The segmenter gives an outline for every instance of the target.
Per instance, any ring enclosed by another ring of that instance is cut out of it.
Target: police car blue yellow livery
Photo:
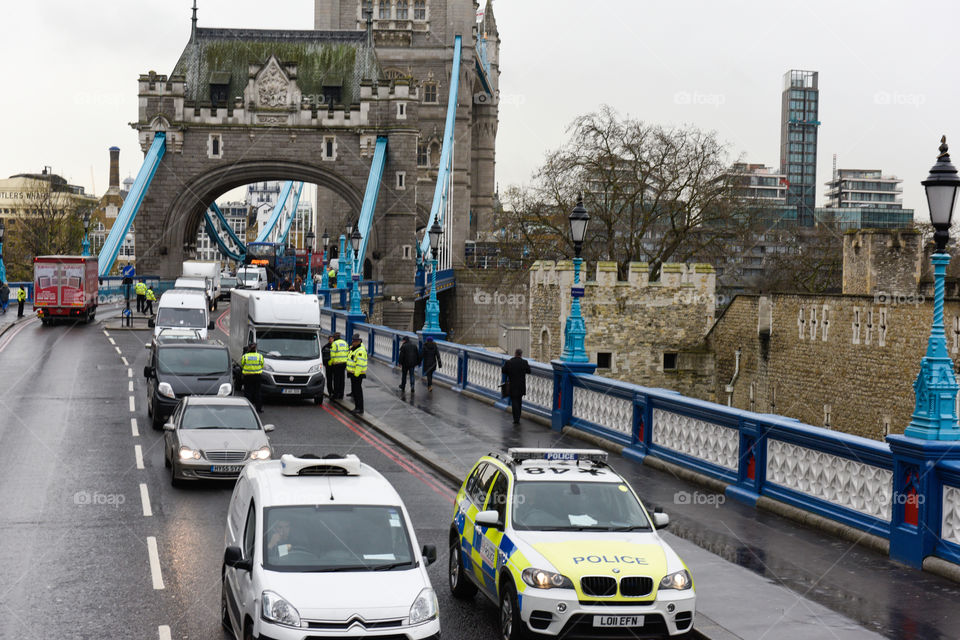
[[[479,590],[499,605],[500,636],[505,640],[541,635],[568,638],[649,638],[683,635],[692,628],[695,609],[694,582],[685,564],[655,531],[670,522],[664,513],[649,514],[627,482],[606,464],[607,454],[598,450],[510,449],[507,454],[492,454],[478,460],[458,493],[450,536],[449,581],[454,597],[469,598]]]

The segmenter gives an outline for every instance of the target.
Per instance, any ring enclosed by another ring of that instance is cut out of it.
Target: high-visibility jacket
[[[368,357],[367,352],[364,346],[362,344],[350,350],[348,354],[347,365],[347,373],[352,376],[356,377],[366,374]]]
[[[155,294],[152,288],[148,288],[146,292],[146,300],[149,301],[156,301],[157,299]]]
[[[241,358],[242,375],[259,375],[263,370],[264,359],[261,353],[255,352],[245,353]]]
[[[138,282],[135,286],[135,291],[136,295],[140,296],[146,294],[147,287],[144,282]]]
[[[21,287],[18,289],[17,298],[18,302],[22,302],[26,300],[27,296],[27,294],[25,288]]]
[[[345,340],[341,338],[334,341],[331,347],[331,352],[330,361],[331,365],[345,364],[347,361],[349,347]]]

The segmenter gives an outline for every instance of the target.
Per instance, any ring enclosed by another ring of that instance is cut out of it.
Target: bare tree
[[[59,189],[51,181],[37,180],[34,188],[27,192],[21,208],[17,210],[5,237],[5,254],[9,246],[8,260],[12,278],[27,279],[32,278],[31,263],[34,256],[73,254],[78,253],[83,237],[82,217],[88,208],[92,211],[93,204],[78,200],[71,192]]]

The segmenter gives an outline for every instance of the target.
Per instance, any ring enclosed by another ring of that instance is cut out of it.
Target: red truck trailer
[[[34,303],[33,308],[44,325],[60,320],[74,320],[81,319],[88,323],[95,317],[98,301],[98,258],[94,256],[39,256],[34,259]]]

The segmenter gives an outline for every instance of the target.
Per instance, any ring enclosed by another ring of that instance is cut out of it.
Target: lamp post
[[[89,209],[87,209],[84,214],[83,219],[84,236],[82,244],[82,256],[90,256],[89,230],[91,213]]]
[[[312,295],[315,293],[312,271],[312,254],[315,237],[314,231],[310,230],[305,235],[305,243],[308,256],[308,260],[307,281],[304,289],[305,293]]]
[[[5,231],[5,227],[4,222],[2,218],[0,218],[0,283],[6,282],[6,276],[5,267],[3,259],[3,243]]]
[[[431,252],[431,276],[430,295],[425,310],[425,322],[422,331],[425,336],[430,335],[443,335],[439,322],[439,305],[436,293],[436,279],[438,264],[438,252],[443,230],[439,223],[435,220],[433,224],[428,231],[429,241]]]
[[[328,289],[329,287],[328,271],[327,267],[328,259],[328,250],[330,238],[325,228],[323,235],[321,237],[323,248],[322,270],[321,281],[321,289]]]
[[[571,312],[566,321],[564,336],[564,347],[561,357],[561,361],[577,363],[587,363],[589,359],[584,347],[586,332],[586,328],[581,312],[580,298],[584,296],[584,289],[580,286],[580,271],[582,262],[581,253],[588,223],[590,218],[583,204],[583,197],[580,193],[577,203],[569,217],[571,237],[574,247],[575,254],[574,263],[574,280],[571,292]]]
[[[354,228],[351,237],[351,242],[353,253],[353,261],[352,284],[350,304],[350,313],[353,315],[362,315],[362,309],[359,286],[360,278],[360,268],[358,262],[358,254],[362,237],[358,229]]]
[[[352,261],[349,256],[349,250],[345,245],[344,236],[341,236],[341,244],[340,259],[338,263],[340,271],[343,275],[342,279],[338,273],[338,288],[349,288],[351,279],[352,269]],[[345,241],[348,243],[352,242],[353,223],[348,221]],[[343,261],[344,256],[347,256],[346,262]]]
[[[935,229],[935,253],[931,256],[935,280],[933,321],[926,354],[922,361],[920,371],[914,385],[916,404],[910,424],[905,431],[906,436],[927,440],[960,440],[956,411],[956,399],[958,388],[951,359],[948,354],[944,328],[943,312],[944,308],[944,280],[946,268],[950,261],[950,256],[946,252],[952,216],[960,186],[960,178],[950,159],[945,136],[941,140],[937,161],[926,180],[922,181],[927,197],[931,221]]]

